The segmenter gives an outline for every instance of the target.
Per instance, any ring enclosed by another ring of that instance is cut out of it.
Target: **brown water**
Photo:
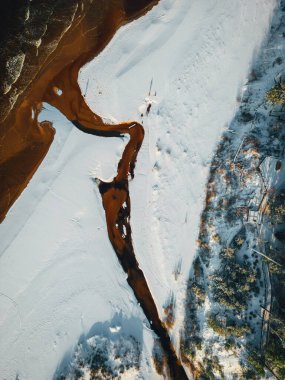
[[[99,187],[105,211],[109,238],[120,262],[127,275],[127,279],[153,330],[159,338],[162,347],[166,356],[171,378],[179,380],[187,379],[186,374],[175,352],[166,327],[159,317],[157,309],[143,273],[139,266],[134,253],[131,234],[130,218],[129,175],[133,178],[136,159],[144,137],[144,129],[138,122],[126,122],[118,124],[104,124],[100,116],[93,113],[87,105],[81,93],[78,83],[78,73],[80,68],[103,49],[121,25],[141,15],[159,1],[147,0],[131,1],[121,0],[105,2],[104,6],[83,1],[72,26],[55,53],[46,64],[24,100],[19,104],[14,115],[9,118],[6,124],[2,142],[4,149],[0,154],[0,174],[3,179],[0,185],[1,209],[0,215],[3,220],[8,210],[23,190],[43,159],[53,139],[54,133],[52,126],[49,122],[38,123],[37,116],[43,102],[47,102],[63,113],[77,128],[86,133],[107,137],[128,134],[130,138],[118,166],[118,173],[111,183],[100,182]]]

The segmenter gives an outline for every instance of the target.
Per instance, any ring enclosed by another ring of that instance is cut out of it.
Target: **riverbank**
[[[274,379],[283,377],[282,365],[284,354],[281,340],[272,330],[279,328],[284,321],[280,305],[285,301],[280,290],[284,281],[283,276],[281,247],[283,243],[279,240],[273,215],[277,206],[273,203],[283,204],[278,194],[283,191],[284,177],[284,146],[285,142],[284,115],[279,106],[271,104],[266,100],[266,93],[279,81],[284,81],[284,70],[283,53],[285,49],[284,35],[285,29],[284,2],[279,2],[274,14],[269,34],[254,62],[251,71],[238,99],[239,107],[235,116],[222,136],[211,165],[204,210],[202,214],[196,259],[192,268],[188,285],[185,309],[185,326],[181,348],[187,363],[187,357],[192,359],[205,378]],[[275,320],[273,315],[272,304],[279,317]],[[281,226],[283,216],[279,215]]]

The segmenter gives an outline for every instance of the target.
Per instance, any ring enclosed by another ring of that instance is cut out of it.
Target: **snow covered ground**
[[[175,294],[177,318],[172,337],[178,339],[182,322],[186,283],[194,253],[211,156],[222,131],[235,113],[238,95],[248,72],[252,59],[267,31],[275,0],[239,0],[232,2],[225,0],[161,0],[158,6],[142,18],[122,28],[103,52],[81,71],[79,82],[88,103],[95,112],[109,119],[121,121],[136,120],[143,122],[146,134],[130,189],[132,207],[131,220],[135,252],[162,317],[163,307],[171,292]],[[51,379],[59,363],[77,342],[80,335],[88,332],[95,323],[110,321],[116,313],[122,313],[124,319],[135,318],[136,324],[125,324],[127,331],[143,343],[142,375],[146,379],[158,378],[151,363],[152,334],[146,326],[145,318],[125,280],[125,275],[108,240],[105,219],[100,196],[92,178],[108,179],[115,174],[117,164],[126,141],[116,138],[102,138],[86,135],[77,130],[55,110],[47,106],[40,118],[54,121],[57,132],[55,141],[43,163],[0,227],[0,378],[14,380],[19,373],[19,380]]]
[[[193,272],[189,281],[186,305],[186,311],[183,352],[194,360],[197,368],[200,362],[203,372],[213,370],[219,379],[217,362],[222,366],[222,371],[226,379],[242,378],[247,379],[254,378],[252,371],[253,355],[260,355],[259,349],[263,344],[266,360],[266,366],[280,377],[273,364],[269,364],[269,360],[282,362],[282,349],[279,338],[275,336],[268,338],[268,314],[264,313],[263,304],[272,316],[272,305],[278,305],[276,294],[280,294],[282,279],[279,272],[272,269],[272,259],[280,265],[284,245],[273,234],[284,229],[284,217],[277,213],[275,208],[277,203],[281,204],[280,195],[284,186],[284,111],[280,112],[281,106],[266,101],[266,94],[279,81],[284,82],[284,63],[282,59],[285,45],[284,38],[285,23],[284,0],[276,7],[270,28],[270,32],[253,63],[249,79],[240,98],[240,105],[228,128],[223,134],[213,159],[207,186],[208,191],[202,216],[196,262],[193,266]],[[258,379],[276,379],[267,369],[263,375],[259,368],[255,368]],[[270,345],[275,338],[278,342],[273,355],[268,354]],[[234,320],[238,330],[229,332]],[[245,334],[241,327],[251,327]],[[245,303],[244,308],[240,307],[239,302]],[[264,253],[271,259],[264,260]],[[273,283],[278,290],[273,289]]]

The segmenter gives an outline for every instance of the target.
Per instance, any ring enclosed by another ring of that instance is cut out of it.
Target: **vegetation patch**
[[[266,100],[272,104],[283,105],[285,104],[285,83],[279,83],[272,87],[266,94]]]
[[[230,336],[241,337],[251,332],[251,329],[249,324],[245,322],[238,322],[233,318],[225,317],[221,318],[220,319],[218,315],[210,314],[207,320],[208,324],[209,327],[213,329],[218,335],[228,337]]]
[[[245,263],[239,263],[231,257],[215,274],[210,276],[213,295],[214,300],[225,307],[238,310],[242,310],[246,309],[248,300],[250,295],[250,291],[256,291],[256,274],[249,264]],[[233,254],[231,250],[227,249],[223,251],[224,256]]]
[[[140,345],[133,336],[126,337],[122,336],[118,336],[114,339],[110,339],[104,336],[99,336],[97,335],[78,345],[74,353],[70,363],[67,368],[59,371],[54,378],[56,380],[82,380],[87,378],[91,380],[108,380],[121,379],[123,374],[130,373],[135,376],[139,368],[140,363],[141,349]]]

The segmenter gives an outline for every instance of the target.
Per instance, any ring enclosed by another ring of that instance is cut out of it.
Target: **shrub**
[[[272,104],[283,105],[285,104],[285,83],[281,83],[276,85],[272,88],[266,93],[266,100]]]
[[[212,238],[216,243],[220,243],[221,239],[220,235],[216,233],[216,234],[213,235]]]
[[[175,294],[171,293],[163,307],[165,315],[165,319],[164,321],[166,325],[168,328],[172,328],[174,324],[175,320],[175,300],[174,295]]]
[[[226,339],[225,346],[226,351],[233,350],[237,347],[236,346],[235,339],[232,337],[230,337]]]
[[[217,319],[217,317],[213,315],[209,315],[207,322],[209,327],[211,328],[219,335],[228,337],[229,336],[234,336],[239,337],[243,336],[248,333],[251,332],[250,326],[246,323],[242,323],[238,324],[233,320],[227,320],[226,323],[223,323]]]
[[[257,375],[258,374],[260,376],[264,376],[265,374],[264,367],[265,363],[264,362],[264,358],[263,358],[254,352],[248,356],[248,360],[249,364],[253,367]]]
[[[265,351],[266,359],[267,361],[269,366],[276,374],[280,378],[284,379],[285,377],[285,349],[282,345],[281,341],[277,338],[275,334],[270,334],[269,342],[268,343],[266,347],[266,353]]]
[[[121,379],[123,372],[127,377],[130,372],[134,373],[138,371],[140,365],[141,347],[137,340],[132,336],[126,336],[122,335],[107,337],[103,335],[95,335],[87,340],[78,344],[68,365],[63,360],[62,367],[59,367],[54,377],[55,380],[62,380],[60,379],[72,380],[90,378],[90,380],[108,380]]]
[[[235,250],[233,248],[227,247],[223,249],[221,253],[222,256],[226,258],[233,258],[235,255]]]
[[[273,224],[277,224],[284,223],[285,221],[285,204],[284,206],[285,198],[285,192],[283,188],[282,190],[275,194],[274,195],[271,199],[269,199],[266,211],[270,219]]]
[[[236,243],[238,246],[242,246],[244,242],[244,239],[240,238],[242,237],[237,237],[235,241],[236,241]]]
[[[240,380],[257,380],[257,377],[253,369],[249,368],[244,368],[243,370],[242,377],[241,375]]]
[[[204,380],[214,380],[218,377],[214,374],[219,372],[220,378],[224,379],[223,368],[220,364],[217,356],[215,356],[209,355],[211,356],[206,355],[203,360],[203,364],[199,363],[200,364],[200,368],[199,379]]]
[[[199,305],[204,302],[206,297],[206,293],[204,287],[201,285],[197,283],[194,283],[191,290],[195,295],[198,300],[198,303]]]
[[[152,352],[153,359],[155,368],[156,368],[157,373],[161,375],[165,375],[165,372],[168,372],[167,361],[166,355],[165,354],[158,339],[157,338],[154,342],[154,344]]]

